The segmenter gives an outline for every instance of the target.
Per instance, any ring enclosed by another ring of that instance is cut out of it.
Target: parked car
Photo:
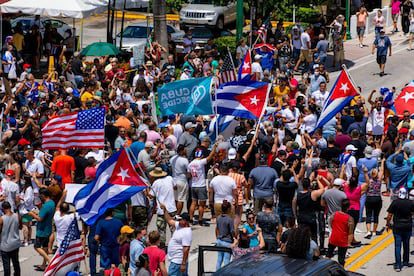
[[[149,24],[147,29],[147,22],[139,22],[141,23],[132,24],[126,27],[123,32],[122,46],[122,50],[132,51],[132,47],[142,43],[142,42],[147,40],[153,29],[153,23]],[[171,35],[171,39],[176,42],[183,38],[184,32],[173,26],[167,24],[167,32]],[[120,48],[120,41],[121,33],[118,33],[116,37],[116,46]]]
[[[62,36],[64,36],[65,31],[68,29],[73,29],[73,26],[71,26],[64,22],[56,19],[46,18],[40,18],[40,23],[39,30],[43,37],[45,29],[45,26],[49,24],[53,27],[57,29],[58,33]],[[18,17],[16,18],[11,20],[11,24],[12,28],[15,28],[18,23],[21,23],[23,32],[25,34],[29,32],[31,28],[35,23],[35,17]]]
[[[192,31],[192,36],[195,41],[197,45],[202,47],[207,43],[210,38],[215,38],[225,36],[234,36],[234,35],[231,31],[227,30],[213,30],[207,27],[199,26],[195,26],[197,27],[192,27],[188,28]],[[183,42],[181,37],[180,39],[176,41],[177,43],[177,53],[181,53],[183,49],[182,42]]]
[[[244,256],[231,262],[217,271],[213,272],[206,271],[204,257],[208,255],[211,256],[208,252],[232,252],[230,248],[211,246],[199,246],[198,272],[198,276],[211,275],[216,275],[237,276],[241,275],[245,276],[262,275],[278,275],[325,276],[360,276],[364,274],[347,271],[337,262],[329,259],[323,258],[313,261],[308,261],[304,259],[296,259],[290,258],[285,255],[278,254],[258,253],[251,253]]]
[[[215,27],[219,29],[223,29],[225,25],[236,22],[236,2],[233,0],[228,1],[227,5],[223,6],[220,6],[215,3],[219,2],[215,0],[192,0],[189,4],[183,7],[180,11],[180,25],[206,25],[211,27]]]

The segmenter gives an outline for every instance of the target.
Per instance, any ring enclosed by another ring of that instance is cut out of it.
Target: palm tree
[[[168,51],[168,36],[167,32],[166,15],[166,1],[164,0],[153,0],[153,4],[152,6],[153,10],[154,22],[153,21],[154,27],[154,36],[155,40],[159,43]],[[166,59],[166,56],[163,58]]]

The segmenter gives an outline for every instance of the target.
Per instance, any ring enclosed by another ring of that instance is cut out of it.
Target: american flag
[[[55,117],[45,123],[42,128],[42,147],[45,149],[63,149],[72,147],[85,148],[104,148],[104,133],[105,109],[103,108],[95,108],[87,110]]]
[[[269,19],[267,19],[261,26],[258,31],[258,33],[257,31],[259,37],[261,38],[264,43],[266,43],[267,35],[267,26],[269,23]]]
[[[231,56],[229,52],[227,53],[226,53],[223,59],[223,64],[220,70],[219,82],[219,86],[220,85],[224,83],[235,81],[237,80],[237,76],[235,72],[235,69],[233,61]]]
[[[66,275],[66,273],[74,270],[85,257],[84,252],[76,219],[74,218],[68,229],[68,230],[59,248],[54,255],[45,271],[44,276],[57,275]]]

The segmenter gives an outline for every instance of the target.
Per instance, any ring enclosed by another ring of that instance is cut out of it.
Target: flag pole
[[[218,117],[218,113],[217,109],[216,96],[217,86],[218,82],[214,82],[214,101],[212,101],[214,106],[214,112],[216,121],[215,122],[215,128],[216,140],[218,136],[219,135],[219,131],[218,126],[219,128]],[[210,85],[210,91],[212,91],[213,84],[213,80]],[[210,97],[213,98],[213,94],[211,93],[210,92]]]
[[[227,47],[228,54],[230,58],[233,68],[233,70],[235,74],[236,78],[237,77],[237,73],[234,61],[231,53],[229,47]]]

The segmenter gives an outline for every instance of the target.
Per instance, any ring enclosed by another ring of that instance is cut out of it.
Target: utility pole
[[[351,39],[350,34],[350,7],[350,0],[346,0],[345,18],[346,22],[346,40],[350,40]]]
[[[237,16],[236,27],[237,25],[236,40],[237,42],[241,39],[243,34],[244,18],[243,4],[243,0],[237,0]]]
[[[164,57],[163,55],[165,61],[168,54],[168,36],[167,32],[166,15],[166,1],[164,0],[153,0],[153,6],[152,4],[153,12],[153,16],[154,36],[156,41],[164,47],[167,51],[167,52]]]

